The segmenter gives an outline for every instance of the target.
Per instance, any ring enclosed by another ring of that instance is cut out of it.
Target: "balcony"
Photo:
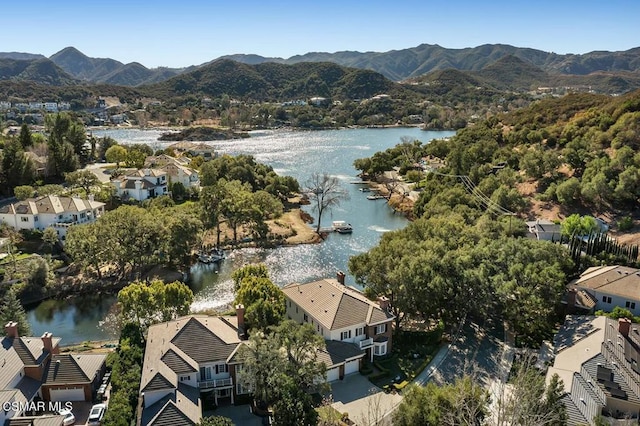
[[[198,385],[200,389],[208,389],[219,388],[232,387],[233,383],[232,378],[226,378],[222,379],[218,379],[199,381]]]
[[[373,338],[370,338],[366,339],[359,341],[359,346],[361,350],[363,350],[373,346]]]

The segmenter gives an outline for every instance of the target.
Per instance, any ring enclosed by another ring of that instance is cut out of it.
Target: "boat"
[[[225,255],[223,250],[217,248],[213,248],[209,253],[205,252],[200,252],[198,255],[198,261],[206,264],[219,262],[225,258]]]
[[[367,199],[370,200],[374,200],[385,199],[385,197],[381,195],[377,194],[379,195],[371,195],[367,196]]]
[[[334,221],[333,220],[332,225],[334,231],[339,233],[344,234],[352,233],[353,231],[352,225],[344,221]]]
[[[364,188],[360,188],[359,191],[364,192],[369,192],[372,190],[368,187],[362,187]]]

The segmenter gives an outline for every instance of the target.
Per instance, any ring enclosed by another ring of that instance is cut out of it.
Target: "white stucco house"
[[[136,170],[128,171],[110,181],[115,187],[116,191],[116,195],[123,199],[133,199],[139,201],[147,200],[146,199],[168,194],[167,180],[167,173],[161,170],[148,168]]]
[[[569,283],[567,287],[568,295],[567,302],[571,308],[581,308],[585,310],[603,310],[610,313],[616,306],[629,309],[635,316],[640,315],[640,269],[616,265],[590,267],[578,277]],[[588,295],[587,304],[579,297],[581,293]]]
[[[89,223],[93,222],[104,213],[104,203],[96,201],[91,198],[87,200],[74,197],[61,197],[52,195],[29,199],[1,207],[0,212],[0,220],[17,230],[43,230],[51,226],[57,231],[61,241],[65,238],[67,230],[72,225]]]

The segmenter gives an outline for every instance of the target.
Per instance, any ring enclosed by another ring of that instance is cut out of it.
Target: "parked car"
[[[87,425],[100,425],[105,413],[106,409],[106,404],[96,404],[92,406],[88,419]]]
[[[58,411],[58,414],[64,416],[63,422],[63,426],[67,426],[74,425],[75,423],[75,417],[71,410],[69,409],[62,409]]]

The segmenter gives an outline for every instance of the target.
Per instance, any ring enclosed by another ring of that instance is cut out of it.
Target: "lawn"
[[[377,386],[386,390],[401,390],[410,382],[427,366],[439,349],[442,337],[442,326],[429,331],[400,331],[394,334],[393,351],[388,357],[374,361],[374,372],[368,376],[370,381]]]

